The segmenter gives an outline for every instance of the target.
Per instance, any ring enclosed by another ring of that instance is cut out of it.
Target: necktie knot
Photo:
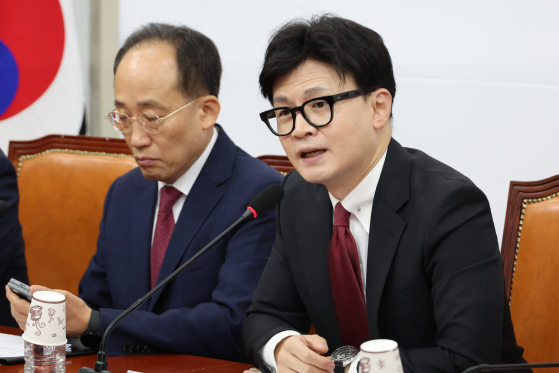
[[[175,204],[182,195],[182,192],[181,192],[172,186],[164,186],[161,190],[160,201],[159,212],[170,212]]]
[[[335,209],[334,220],[334,226],[344,226],[349,227],[349,222],[350,214],[342,205],[339,201],[336,205]]]

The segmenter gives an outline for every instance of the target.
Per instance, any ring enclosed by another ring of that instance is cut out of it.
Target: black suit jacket
[[[479,363],[522,362],[522,348],[517,346],[504,293],[503,264],[488,202],[485,196],[469,179],[442,163],[417,150],[404,148],[392,139],[374,198],[371,219],[367,265],[366,298],[371,339],[386,338],[398,341],[405,373],[458,372]],[[332,219],[333,209],[326,189],[323,185],[307,183],[296,171],[284,179],[286,195],[277,209],[278,229],[272,253],[256,291],[243,328],[246,352],[252,362],[265,369],[258,352],[273,335],[284,330],[296,330],[306,335],[312,322],[318,334],[327,340],[330,352],[343,345],[336,317],[329,278],[328,253],[333,227]]]
[[[5,286],[12,277],[27,284],[29,283],[24,252],[24,243],[22,235],[22,229],[18,217],[18,211],[19,197],[16,173],[12,164],[0,149],[0,200],[4,200],[9,205],[9,211],[4,217],[0,218],[0,285]],[[0,298],[0,325],[18,327],[17,323],[11,315],[10,305],[6,297],[2,295]]]

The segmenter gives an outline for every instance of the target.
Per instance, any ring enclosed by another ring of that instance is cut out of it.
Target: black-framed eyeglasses
[[[325,96],[314,98],[305,102],[300,106],[291,108],[287,107],[280,107],[268,110],[260,113],[260,118],[268,127],[275,136],[286,136],[293,132],[295,128],[296,116],[298,110],[307,122],[315,127],[322,127],[328,125],[333,120],[333,111],[334,103],[340,101],[360,96],[366,93],[362,89],[358,89],[333,95]]]

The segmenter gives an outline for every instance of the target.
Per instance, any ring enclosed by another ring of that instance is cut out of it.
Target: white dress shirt
[[[374,197],[386,156],[386,150],[375,166],[355,188],[341,201],[337,199],[329,192],[329,196],[334,210],[337,203],[341,202],[343,206],[350,214],[349,228],[355,240],[358,251],[364,292],[366,295],[366,276],[370,223]],[[293,330],[287,330],[279,333],[273,336],[264,346],[260,352],[264,362],[272,372],[277,372],[277,365],[275,359],[274,352],[277,344],[287,337],[301,334]],[[357,364],[359,360],[359,355],[350,366],[349,372],[356,372]]]
[[[174,187],[182,193],[182,195],[173,206],[173,216],[176,224],[186,198],[211,152],[214,146],[218,136],[218,130],[214,125],[212,136],[208,145],[201,155],[186,172],[182,175],[172,184],[167,184],[158,180],[158,193],[155,208],[155,214],[152,231],[152,245],[157,221],[159,208],[161,189],[165,186],[169,185]]]

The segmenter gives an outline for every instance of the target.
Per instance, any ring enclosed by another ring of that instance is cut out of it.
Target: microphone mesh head
[[[250,207],[255,211],[258,216],[264,214],[273,208],[278,203],[279,203],[284,196],[284,191],[282,187],[278,184],[272,184],[269,186],[259,194],[249,203],[249,207]]]

